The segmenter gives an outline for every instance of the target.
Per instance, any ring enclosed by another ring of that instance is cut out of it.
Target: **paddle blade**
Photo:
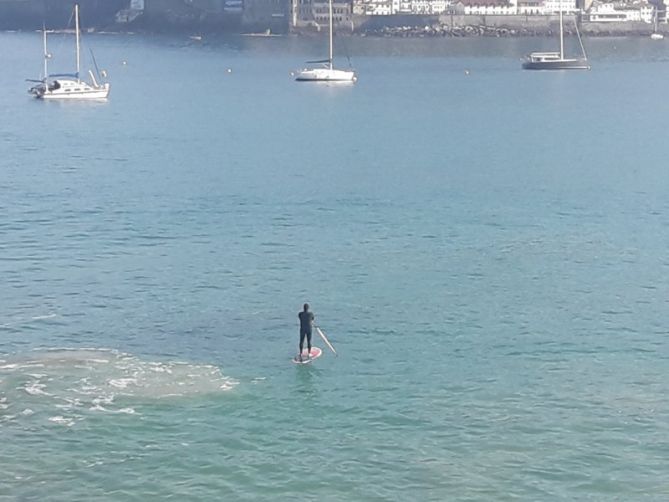
[[[317,332],[319,335],[323,340],[331,351],[336,355],[338,355],[335,349],[326,336],[323,332],[319,327],[316,327]]]

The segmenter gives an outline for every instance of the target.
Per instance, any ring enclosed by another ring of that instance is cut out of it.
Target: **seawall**
[[[412,37],[463,36],[549,36],[559,32],[559,16],[499,15],[460,15],[454,14],[437,16],[354,16],[353,20],[354,32],[369,36]],[[610,23],[598,23],[586,21],[579,21],[579,30],[583,36],[645,36],[652,32],[652,24],[640,22]],[[576,34],[575,24],[578,16],[564,16],[564,30],[567,35]],[[660,25],[659,31],[669,34],[669,25]]]

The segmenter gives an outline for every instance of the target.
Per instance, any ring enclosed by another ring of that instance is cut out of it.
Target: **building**
[[[367,0],[365,1],[356,1],[353,6],[353,10],[354,14],[359,14],[371,16],[386,16],[396,14],[399,9],[399,2],[397,2],[397,8],[395,9],[396,0]]]
[[[406,15],[440,15],[446,13],[451,4],[451,0],[354,0],[353,9],[353,13],[373,16]]]
[[[449,4],[446,0],[412,0],[409,4],[410,12],[411,14],[420,15],[439,15],[445,13]]]
[[[454,12],[466,15],[513,15],[517,14],[517,8],[515,4],[510,2],[507,0],[459,0],[454,6]]]
[[[627,3],[621,0],[612,3],[599,0],[353,0],[352,12],[359,15],[376,16],[409,15],[441,15],[452,11],[461,15],[487,15],[491,16],[508,15],[539,16],[554,16],[561,12],[566,15],[576,15],[586,13],[583,19],[595,22],[640,22],[653,23],[653,4],[645,0],[631,0]],[[666,10],[662,0],[658,0],[658,22],[666,22]],[[301,2],[311,2],[316,0],[293,0]]]
[[[326,29],[329,23],[329,2],[325,0],[292,0],[292,23],[293,27],[302,28],[312,28],[318,31]],[[353,27],[352,17],[353,7],[351,1],[333,0],[333,22],[334,26],[344,30],[352,31]]]
[[[564,14],[575,14],[580,13],[580,9],[577,5],[576,0],[545,0],[544,9],[544,14],[558,14],[560,11]]]
[[[517,13],[521,15],[545,15],[546,13],[545,4],[544,0],[517,0]]]
[[[398,13],[407,14],[411,14],[412,8],[412,0],[399,0],[398,11],[397,10]]]
[[[631,5],[620,3],[606,3],[594,1],[587,14],[589,21],[594,22],[606,23],[625,22],[638,22],[653,23],[653,6],[649,4],[643,4]]]

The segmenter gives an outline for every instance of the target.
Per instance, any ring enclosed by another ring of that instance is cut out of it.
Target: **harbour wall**
[[[549,36],[559,33],[559,16],[517,15],[463,15],[453,14],[436,16],[353,16],[353,31],[368,36],[406,37],[489,36],[495,37],[514,36]],[[652,25],[644,22],[602,23],[583,21],[576,16],[564,16],[564,30],[567,35],[576,34],[575,23],[578,22],[580,33],[585,36],[643,36],[652,32]],[[669,34],[669,25],[660,25],[658,31]]]

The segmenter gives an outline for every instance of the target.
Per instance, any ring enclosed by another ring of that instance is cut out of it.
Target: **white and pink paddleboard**
[[[322,351],[320,348],[312,346],[311,351],[312,352],[308,352],[307,349],[303,349],[302,354],[301,360],[298,354],[292,360],[293,363],[300,364],[304,364],[311,363],[315,359],[316,359],[322,355]]]

